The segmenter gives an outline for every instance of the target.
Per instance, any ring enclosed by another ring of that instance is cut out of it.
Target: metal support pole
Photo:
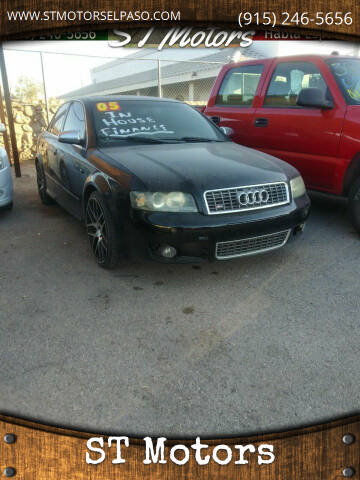
[[[13,155],[13,159],[16,177],[21,177],[21,171],[19,159],[19,155],[17,146],[15,129],[10,94],[5,61],[2,44],[0,44],[0,65],[4,94],[7,113],[8,122]]]
[[[6,129],[3,134],[4,146],[8,156],[10,163],[13,164],[12,159],[12,153],[10,147],[9,139],[8,134]],[[4,108],[3,103],[3,98],[1,88],[0,89],[0,121],[5,125],[6,125],[6,121]]]
[[[43,86],[45,103],[47,119],[47,124],[49,124],[49,116],[48,105],[46,87],[45,76],[44,71],[43,58],[43,54],[41,51],[40,53],[41,66],[42,74]]]
[[[161,63],[159,59],[158,60],[158,97],[162,98],[162,92],[161,75]]]

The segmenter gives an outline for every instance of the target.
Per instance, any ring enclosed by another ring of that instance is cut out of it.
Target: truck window
[[[335,58],[327,61],[330,69],[339,87],[342,92],[346,102],[351,105],[360,105],[360,59]]]
[[[264,65],[257,64],[234,68],[227,72],[223,80],[216,98],[215,105],[230,106],[251,107],[256,91],[259,82],[264,68]]]
[[[273,107],[294,108],[303,108],[296,105],[297,96],[302,88],[314,87],[323,90],[326,98],[331,99],[331,95],[323,77],[317,67],[312,62],[284,62],[278,64],[274,71],[265,97],[263,106]]]

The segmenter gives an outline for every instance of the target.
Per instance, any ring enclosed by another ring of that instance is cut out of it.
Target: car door
[[[58,146],[59,148],[58,137],[62,130],[68,108],[69,108],[69,102],[60,106],[49,125],[48,129],[43,134],[40,147],[43,152],[43,165],[47,183],[47,187],[51,196],[56,199],[61,194],[60,183],[60,176],[58,160]]]
[[[339,144],[345,112],[341,105],[337,104],[330,90],[326,79],[315,61],[284,61],[280,59],[273,64],[269,77],[270,81],[264,88],[262,105],[256,109],[254,127],[257,131],[257,148],[280,158],[295,166],[301,172],[308,187],[328,191],[333,191],[335,183],[335,174]],[[327,109],[297,106],[296,101],[301,88],[315,87],[322,90],[326,98],[334,104],[333,108]]]
[[[234,131],[232,138],[235,142],[252,147],[256,147],[256,139],[254,135],[255,132],[251,133],[251,126],[254,120],[255,112],[255,104],[254,100],[261,86],[261,80],[265,67],[265,63],[253,64],[233,67],[226,72],[214,97],[210,99],[206,111],[206,115],[211,118],[215,118],[219,126],[231,127]],[[214,88],[218,88],[216,84]]]
[[[64,195],[63,202],[63,206],[80,218],[82,214],[82,196],[84,184],[87,177],[91,173],[91,168],[86,158],[86,150],[87,141],[85,115],[84,107],[81,102],[75,101],[70,105],[63,127],[63,132],[73,132],[77,134],[81,140],[81,144],[70,144],[59,142],[59,151],[58,156],[60,180]]]

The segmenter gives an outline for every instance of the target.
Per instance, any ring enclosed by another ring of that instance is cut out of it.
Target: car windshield
[[[342,92],[347,103],[353,105],[360,105],[360,59],[353,59],[335,58],[327,61],[332,73],[336,80],[338,85]]]
[[[93,114],[98,146],[104,146],[142,144],[196,142],[221,142],[229,140],[219,129],[193,108],[183,103],[146,100],[115,100],[107,99],[103,101],[93,102]]]

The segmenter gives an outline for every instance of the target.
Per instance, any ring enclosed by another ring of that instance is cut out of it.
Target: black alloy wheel
[[[105,268],[113,268],[118,264],[120,257],[120,253],[118,229],[114,220],[104,200],[99,192],[93,191],[89,197],[86,208],[86,225],[87,233],[90,245],[97,262],[101,266]]]
[[[54,201],[47,193],[46,179],[45,176],[42,166],[39,161],[36,161],[37,186],[39,195],[41,202],[45,205],[50,205],[54,203]]]

